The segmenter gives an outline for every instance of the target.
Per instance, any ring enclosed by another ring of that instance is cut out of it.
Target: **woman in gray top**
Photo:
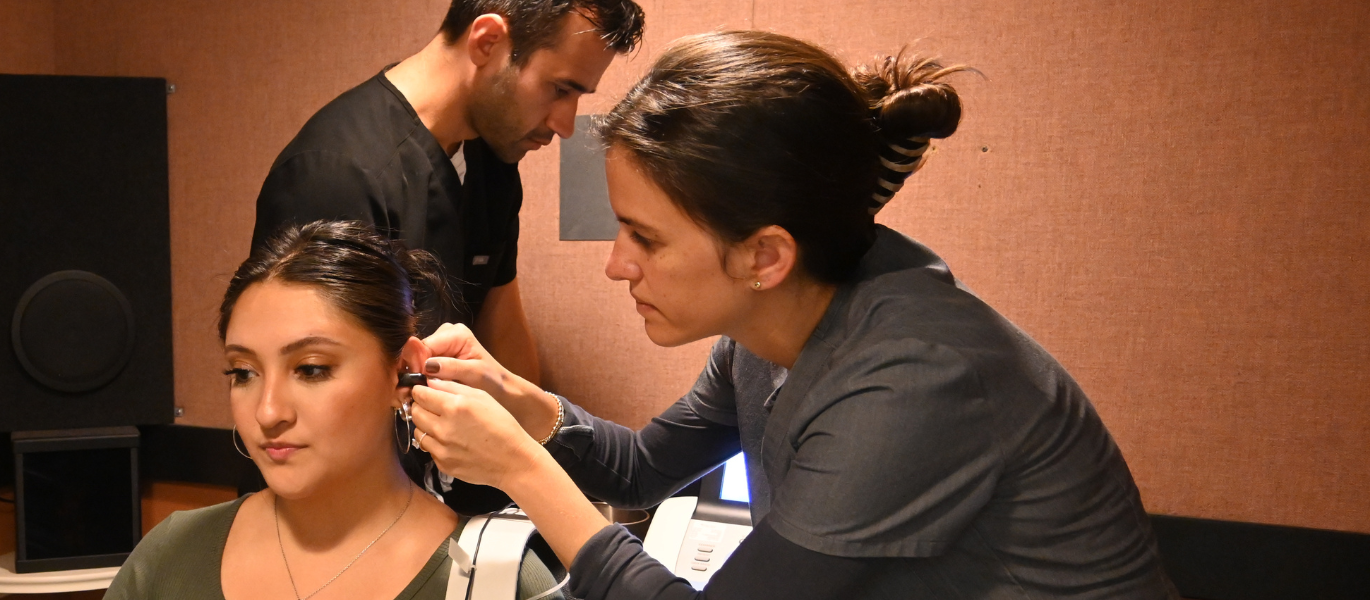
[[[317,223],[281,230],[237,269],[221,306],[219,332],[224,344],[232,414],[244,451],[261,470],[269,489],[221,505],[173,514],[144,538],[117,574],[106,599],[250,599],[277,598],[438,600],[446,597],[452,565],[448,542],[464,525],[442,501],[419,488],[401,466],[401,455],[410,448],[406,419],[408,392],[397,384],[409,365],[420,365],[430,354],[414,334],[421,317],[415,304],[441,306],[446,297],[436,258],[382,238],[369,226],[354,222]],[[557,586],[555,577],[529,552],[522,563],[518,599],[531,598]],[[436,300],[416,303],[416,295]]]
[[[923,162],[930,140],[954,133],[962,110],[955,91],[941,79],[955,69],[901,55],[851,73],[823,50],[779,34],[724,31],[678,40],[601,124],[611,201],[621,226],[605,271],[613,279],[627,281],[651,340],[667,347],[721,334],[694,389],[639,432],[608,423],[507,373],[460,327],[447,327],[425,342],[441,357],[425,363],[431,385],[414,389],[416,432],[442,469],[464,480],[498,486],[528,513],[572,573],[572,595],[588,599],[943,598],[1173,598],[1136,486],[1115,443],[1077,384],[1043,348],[960,285],[944,262],[919,243],[874,222],[874,214]],[[701,592],[651,559],[625,530],[603,522],[575,488],[618,505],[647,506],[660,501],[740,449],[746,454],[755,529]]]

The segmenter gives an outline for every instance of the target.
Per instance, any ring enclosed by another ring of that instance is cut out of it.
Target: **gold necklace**
[[[284,548],[279,525],[279,513],[277,505],[278,496],[273,495],[273,511],[275,522],[275,526],[282,557],[296,600],[308,600],[330,585],[348,570],[405,515],[412,502],[415,487],[411,484],[409,488],[410,492],[404,508],[398,516],[374,539],[364,548],[341,570],[319,588],[308,595],[301,597],[290,569]]]

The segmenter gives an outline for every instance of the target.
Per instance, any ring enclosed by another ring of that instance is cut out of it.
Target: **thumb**
[[[485,357],[486,352],[477,340],[470,328],[463,324],[454,324],[448,323],[443,325],[436,331],[422,341],[434,355],[467,359],[473,359]]]

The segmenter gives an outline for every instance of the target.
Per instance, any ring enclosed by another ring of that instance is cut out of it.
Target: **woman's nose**
[[[624,243],[622,239],[625,235],[621,232],[615,241],[605,267],[605,273],[608,278],[615,281],[635,281],[641,278],[641,270],[639,265],[627,256],[627,252],[623,249]]]
[[[264,376],[260,397],[255,415],[258,422],[264,430],[269,430],[292,419],[293,411],[290,403],[288,386],[289,382],[289,377],[278,377]]]

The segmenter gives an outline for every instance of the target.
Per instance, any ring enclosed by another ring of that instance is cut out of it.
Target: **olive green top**
[[[125,562],[105,595],[105,600],[163,599],[224,599],[220,577],[223,554],[229,531],[245,496],[232,501],[200,509],[175,512],[148,533]],[[448,543],[440,543],[425,565],[395,600],[443,600],[446,596],[451,560],[448,554]],[[557,582],[547,566],[529,549],[523,559],[518,584],[518,600],[526,600],[555,586]],[[547,597],[551,600],[564,600],[564,595],[560,591]],[[449,537],[454,537],[462,530],[460,525]]]

